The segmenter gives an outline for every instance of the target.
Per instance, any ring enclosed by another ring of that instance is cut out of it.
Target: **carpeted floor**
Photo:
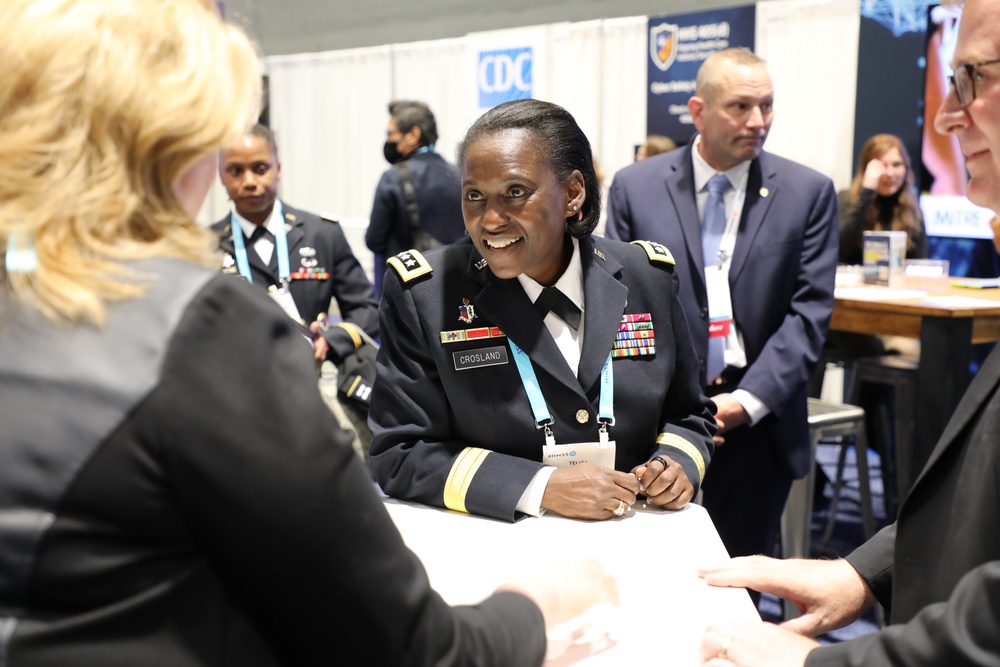
[[[830,515],[830,502],[833,490],[828,480],[835,480],[838,445],[820,441],[817,450],[817,461],[824,473],[827,481],[822,489],[817,489],[812,520],[813,557],[834,557],[846,555],[864,540],[860,506],[860,497],[855,452],[852,446],[849,451],[844,474],[844,484],[836,510],[836,519],[833,532],[826,551],[821,552],[816,548],[820,543]],[[868,462],[876,531],[887,524],[880,462],[876,453],[868,451]],[[818,638],[823,643],[842,641],[875,631],[878,627],[874,610],[869,610],[861,619],[846,627]],[[773,596],[763,595],[758,608],[765,621],[778,622],[782,620],[781,603]],[[821,476],[816,482],[820,485]]]

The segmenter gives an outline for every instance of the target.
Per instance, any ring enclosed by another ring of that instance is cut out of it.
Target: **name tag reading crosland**
[[[456,352],[452,353],[456,370],[466,370],[475,368],[506,364],[509,362],[506,346],[496,346]]]

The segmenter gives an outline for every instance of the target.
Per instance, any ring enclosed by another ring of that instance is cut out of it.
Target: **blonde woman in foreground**
[[[343,433],[319,398],[310,350],[289,320],[266,296],[213,270],[215,238],[193,222],[216,173],[216,153],[252,126],[260,107],[260,77],[255,50],[243,32],[222,22],[210,0],[5,0],[0,6],[0,64],[0,485],[0,666],[191,666],[541,664],[546,650],[545,628],[615,594],[613,583],[593,563],[558,566],[508,585],[476,607],[449,607],[431,588],[418,558],[406,548]]]

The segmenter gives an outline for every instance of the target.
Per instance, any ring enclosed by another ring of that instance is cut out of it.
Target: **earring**
[[[573,211],[577,211],[578,210],[578,206],[575,205],[572,207]]]

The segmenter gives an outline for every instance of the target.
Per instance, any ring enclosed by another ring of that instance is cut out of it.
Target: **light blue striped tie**
[[[703,257],[705,267],[714,269],[717,265],[720,244],[725,231],[726,217],[724,198],[725,193],[731,186],[726,174],[716,173],[706,185],[709,195],[705,206],[702,233]],[[709,338],[706,365],[706,381],[710,383],[719,376],[725,366],[725,337]]]

